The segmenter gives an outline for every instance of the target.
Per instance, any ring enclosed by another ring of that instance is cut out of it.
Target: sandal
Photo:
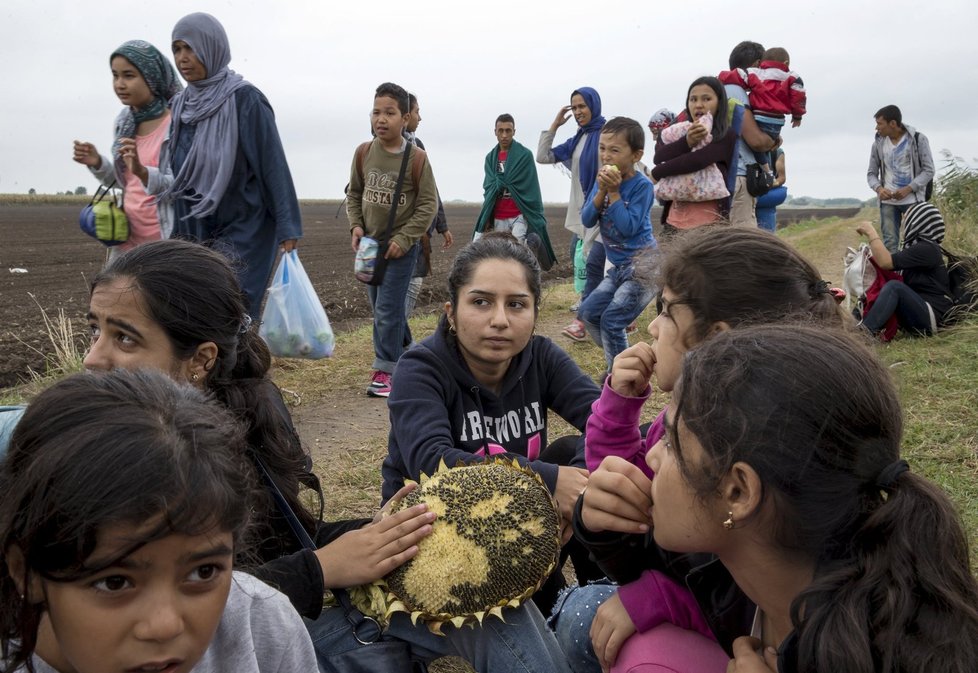
[[[587,334],[583,324],[580,320],[575,320],[564,328],[561,333],[571,339],[578,342],[584,342],[587,338]]]

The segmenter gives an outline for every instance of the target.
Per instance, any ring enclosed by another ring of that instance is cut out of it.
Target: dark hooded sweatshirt
[[[385,503],[402,487],[405,479],[418,480],[421,473],[432,475],[442,459],[449,468],[461,463],[479,462],[487,455],[501,454],[515,458],[538,473],[552,492],[556,489],[558,466],[537,459],[548,442],[547,414],[550,409],[583,433],[592,404],[600,394],[599,388],[567,354],[546,337],[534,336],[524,350],[514,357],[504,378],[499,396],[476,381],[459,352],[453,337],[445,335],[444,319],[436,332],[402,355],[393,374],[394,386],[388,401],[391,425],[387,455],[382,466],[383,483],[382,498]],[[573,466],[585,467],[582,440]]]

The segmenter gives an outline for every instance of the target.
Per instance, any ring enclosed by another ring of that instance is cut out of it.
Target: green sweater
[[[367,236],[381,241],[386,231],[390,206],[394,193],[402,159],[402,153],[391,153],[383,148],[379,140],[374,139],[364,158],[362,179],[354,157],[351,170],[347,212],[351,230],[359,225]],[[426,232],[434,217],[437,207],[437,188],[430,164],[425,157],[419,185],[414,184],[411,167],[413,159],[409,159],[391,238],[406,253]],[[408,145],[412,152],[424,152],[419,148]]]

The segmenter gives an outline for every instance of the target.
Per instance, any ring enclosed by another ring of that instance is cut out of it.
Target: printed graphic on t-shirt
[[[538,401],[520,410],[512,410],[500,417],[484,416],[477,411],[470,411],[465,415],[460,442],[487,440],[490,455],[508,452],[505,447],[508,442],[521,440],[527,437],[527,458],[534,460],[540,455],[540,433],[545,427],[545,419]],[[476,455],[481,455],[485,452],[481,448]]]
[[[884,185],[888,190],[894,191],[910,184],[912,180],[912,163],[909,148],[909,134],[905,134],[900,142],[895,145],[887,139],[883,143],[883,158],[885,166]]]
[[[364,205],[375,205],[390,208],[397,181],[397,175],[380,171],[376,169],[370,169],[365,176],[365,183],[362,198]],[[402,190],[398,200],[398,207],[404,206],[406,202],[406,196]]]

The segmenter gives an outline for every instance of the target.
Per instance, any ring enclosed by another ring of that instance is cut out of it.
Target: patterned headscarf
[[[665,108],[662,108],[654,113],[649,119],[648,126],[652,129],[657,130],[661,130],[669,126],[675,122],[676,116],[673,112]]]
[[[206,70],[206,79],[188,83],[188,88],[174,98],[171,138],[177,138],[182,124],[196,125],[196,132],[185,160],[178,170],[170,187],[161,197],[167,199],[184,198],[192,203],[187,217],[199,218],[212,214],[222,199],[232,172],[237,154],[239,134],[235,91],[250,84],[228,68],[231,57],[228,39],[224,29],[217,19],[207,13],[193,13],[179,20],[172,32],[172,42],[183,41],[189,46]],[[161,159],[161,167],[170,162],[170,147]]]
[[[144,121],[158,118],[164,115],[172,98],[183,88],[173,64],[152,44],[142,40],[133,40],[124,43],[111,54],[110,63],[117,56],[121,56],[131,63],[141,74],[154,98],[150,104],[138,110],[127,106],[116,119],[114,143],[112,149],[117,176],[122,176],[124,165],[118,153],[122,139],[135,137],[138,124]]]
[[[927,241],[939,245],[943,242],[945,235],[945,224],[941,214],[937,207],[928,202],[920,202],[910,207],[906,212],[903,220],[904,234],[902,249],[905,249],[920,241]]]

